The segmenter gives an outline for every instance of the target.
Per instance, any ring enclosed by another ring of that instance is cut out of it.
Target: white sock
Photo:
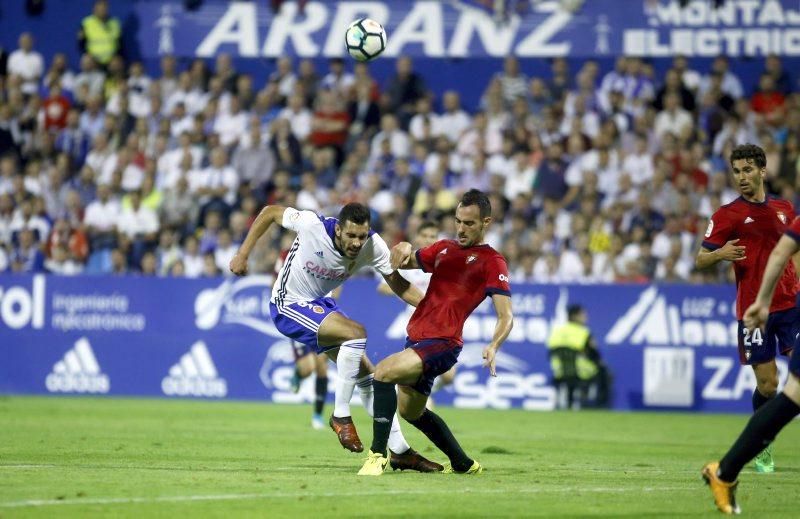
[[[411,448],[406,441],[401,431],[397,413],[393,417],[391,430],[387,446],[389,450],[397,454],[403,454]],[[371,374],[357,380],[357,384],[359,388],[362,402],[366,410],[370,417],[374,416],[373,408],[374,400],[374,393],[372,383],[374,376]]]
[[[337,357],[337,381],[335,389],[335,402],[333,416],[338,417],[347,417],[351,415],[350,404],[355,387],[361,362],[361,358],[364,354],[366,345],[366,338],[344,341],[340,347]]]

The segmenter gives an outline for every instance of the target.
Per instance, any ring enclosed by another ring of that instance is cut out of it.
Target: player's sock
[[[409,450],[410,448],[401,431],[399,422],[396,412],[393,417],[388,440],[388,449],[397,454],[402,454]],[[365,408],[370,417],[374,417],[374,397],[373,380],[374,376],[372,374],[358,379],[357,384],[361,392],[361,398]]]
[[[371,449],[372,452],[387,455],[387,445],[389,438],[397,407],[397,395],[394,383],[389,383],[377,381],[373,381],[374,397],[373,439]]]
[[[374,398],[373,385],[374,374],[369,374],[356,380],[356,384],[359,389],[362,403],[370,416],[373,417],[373,402]]]
[[[756,388],[753,390],[752,401],[753,412],[755,412],[762,406],[771,400],[775,395],[769,397],[765,396]]]
[[[366,343],[366,338],[344,341],[339,348],[336,364],[337,364],[337,380],[335,392],[335,404],[333,416],[338,417],[351,417],[350,404],[355,387],[361,362],[361,358],[364,354]]]
[[[724,482],[735,482],[739,473],[746,464],[773,441],[779,431],[793,419],[800,411],[800,407],[782,393],[761,407],[751,418],[742,433],[725,456],[720,462],[718,475]]]
[[[314,414],[321,415],[323,410],[327,394],[328,388],[328,377],[316,377],[315,387]]]
[[[461,447],[444,421],[437,415],[431,411],[426,409],[418,419],[409,422],[423,433],[443,452],[447,455],[450,460],[453,469],[458,472],[463,472],[469,469],[472,465],[474,460],[468,457]]]

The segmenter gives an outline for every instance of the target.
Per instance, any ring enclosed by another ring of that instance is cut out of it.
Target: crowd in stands
[[[474,187],[490,192],[495,218],[487,241],[505,254],[515,282],[723,282],[731,279],[729,265],[706,273],[694,270],[694,257],[711,213],[737,197],[725,158],[734,144],[755,142],[767,150],[769,191],[795,202],[800,182],[800,95],[778,56],[767,57],[755,92],[746,92],[724,57],[715,60],[709,70],[691,70],[686,59],[677,56],[662,78],[642,59],[621,57],[606,75],[591,60],[576,69],[563,59],[553,59],[550,74],[530,78],[517,58],[506,58],[499,73],[488,81],[477,112],[464,111],[457,89],[432,93],[408,57],[398,58],[393,76],[375,79],[366,65],[334,59],[321,71],[311,62],[280,58],[268,78],[239,73],[224,52],[210,62],[198,58],[182,67],[174,57],[164,56],[157,74],[149,76],[140,62],[127,63],[117,54],[102,63],[87,51],[74,71],[61,53],[46,61],[36,50],[34,36],[24,33],[0,70],[0,271],[72,274],[81,272],[196,277],[228,274],[228,263],[263,204],[282,204],[334,216],[342,205],[356,200],[372,208],[375,227],[390,245],[413,236],[418,225],[427,219],[441,223],[442,237],[454,235],[454,210],[461,192]],[[252,254],[251,272],[272,272],[287,239],[275,232]]]

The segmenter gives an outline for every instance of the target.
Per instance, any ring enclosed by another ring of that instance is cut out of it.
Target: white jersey
[[[278,275],[272,290],[271,302],[279,306],[304,301],[309,301],[324,297],[363,267],[371,267],[383,275],[389,275],[393,270],[390,264],[390,251],[383,239],[376,233],[370,231],[369,236],[356,258],[352,260],[341,255],[334,245],[334,229],[338,219],[322,217],[311,211],[299,211],[293,208],[286,208],[281,224],[284,228],[297,232],[297,236]]]
[[[408,269],[406,270],[398,270],[398,273],[412,285],[419,289],[424,294],[426,294],[432,274],[419,269]]]

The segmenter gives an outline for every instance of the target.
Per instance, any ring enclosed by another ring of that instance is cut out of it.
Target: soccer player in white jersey
[[[431,221],[425,221],[420,224],[413,241],[413,245],[415,249],[421,249],[429,246],[435,243],[438,239],[440,230],[437,224]],[[424,295],[427,291],[432,274],[419,269],[397,270],[398,272],[414,286],[418,288]],[[435,379],[431,392],[433,394],[445,386],[452,384],[454,380],[456,372],[456,365]],[[378,293],[385,295],[394,295],[393,290],[382,280],[378,287]],[[434,407],[433,397],[429,397],[426,403],[426,407],[432,410]],[[406,318],[406,323],[413,313],[414,307],[407,307]]]
[[[325,218],[314,213],[281,206],[265,206],[253,223],[243,243],[230,263],[230,270],[237,275],[246,275],[248,257],[259,238],[276,222],[297,235],[273,288],[270,303],[271,316],[277,329],[286,336],[326,354],[337,363],[338,376],[335,391],[335,407],[329,422],[343,447],[353,452],[363,452],[363,447],[352,420],[349,404],[357,384],[366,409],[372,416],[373,391],[372,386],[374,367],[364,354],[366,346],[366,331],[363,325],[348,318],[339,308],[335,300],[325,296],[363,267],[371,267],[379,272],[395,293],[414,307],[422,298],[422,293],[390,267],[390,251],[380,236],[370,230],[370,210],[361,204],[351,203],[343,207],[337,218]],[[392,468],[434,472],[443,470],[443,466],[428,460],[410,448],[401,433],[397,416],[393,417],[389,444]]]

